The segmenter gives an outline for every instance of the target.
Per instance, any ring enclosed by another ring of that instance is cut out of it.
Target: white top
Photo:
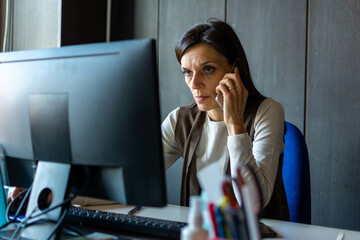
[[[252,167],[257,177],[262,193],[265,207],[270,200],[272,193],[277,172],[280,154],[283,152],[285,146],[283,142],[284,126],[284,111],[282,105],[271,98],[267,98],[262,102],[257,111],[254,123],[255,134],[253,143],[247,133],[232,136],[228,136],[227,128],[224,122],[213,122],[207,116],[198,147],[196,150],[197,170],[200,170],[210,163],[214,162],[218,162],[223,169],[225,166],[225,161],[230,153],[231,175],[235,177],[236,164],[240,162],[247,164]],[[175,128],[178,115],[180,108],[175,108],[162,123],[162,137],[165,168],[168,169],[181,155],[181,151],[175,140]]]

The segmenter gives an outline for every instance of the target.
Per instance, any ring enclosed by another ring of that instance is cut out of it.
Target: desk
[[[269,219],[261,219],[261,221],[270,227],[277,232],[280,236],[277,238],[268,238],[271,239],[278,239],[301,240],[313,239],[320,240],[335,240],[340,232],[346,233],[344,239],[349,240],[360,240],[360,232],[318,226],[281,221]],[[168,205],[163,208],[156,208],[146,207],[135,215],[147,217],[152,217],[169,220],[187,222],[188,212],[189,208],[173,205]],[[133,207],[116,204],[112,205],[92,206],[87,208],[92,209],[114,212],[122,213],[126,213]]]
[[[281,236],[275,239],[303,240],[307,239],[322,240],[336,240],[339,233],[341,232],[345,233],[344,240],[360,240],[360,232],[324,227],[312,225],[295,223],[291,222],[281,221],[269,219],[261,219],[261,221],[267,225],[275,231]]]
[[[317,240],[336,240],[339,233],[341,232],[345,233],[345,240],[360,240],[360,232],[325,227],[281,221],[269,219],[261,219],[261,221],[277,232],[279,236],[276,238],[266,238],[269,239],[277,239],[300,240],[316,239]],[[135,215],[141,216],[157,218],[175,221],[187,222],[188,212],[189,208],[173,205],[169,205],[163,208],[156,208],[146,207]],[[86,208],[119,213],[126,213],[133,207],[117,204],[111,204],[113,205],[92,206]],[[124,235],[124,237],[131,239],[157,239],[155,238],[140,238],[134,235]],[[108,232],[108,233],[116,235],[120,233]],[[11,234],[7,234],[7,236],[11,236]],[[2,234],[0,230],[0,237]]]

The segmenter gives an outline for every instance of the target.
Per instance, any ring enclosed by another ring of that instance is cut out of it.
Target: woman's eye
[[[187,70],[182,70],[183,74],[186,76],[191,76],[191,71]]]
[[[214,71],[215,68],[211,66],[206,66],[205,65],[204,70],[206,73],[210,73]]]

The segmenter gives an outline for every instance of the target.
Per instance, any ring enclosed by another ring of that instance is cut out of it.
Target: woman
[[[187,106],[180,107],[171,112],[162,124],[163,140],[163,148],[166,168],[170,167],[181,155],[184,159],[181,192],[181,205],[188,205],[190,195],[196,195],[200,193],[200,188],[196,176],[196,172],[212,162],[218,162],[222,167],[224,172],[235,176],[235,167],[239,162],[248,164],[254,171],[258,179],[263,198],[264,210],[264,216],[284,220],[289,220],[289,212],[281,174],[284,130],[284,112],[281,104],[269,98],[263,97],[257,90],[252,81],[246,56],[238,37],[231,27],[224,22],[211,20],[206,23],[196,25],[182,36],[175,48],[175,52],[185,77],[185,81],[193,96],[195,103]],[[216,101],[215,96],[223,94],[222,109]],[[234,73],[231,66],[235,66]]]

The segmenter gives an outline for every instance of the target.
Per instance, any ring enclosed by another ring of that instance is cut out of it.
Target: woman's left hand
[[[244,117],[243,117],[248,96],[248,92],[242,82],[241,79],[238,68],[236,66],[234,73],[229,73],[225,74],[223,78],[219,83],[219,84],[216,88],[216,93],[223,92],[224,121],[227,126],[229,136],[245,133],[246,131],[244,124]]]

